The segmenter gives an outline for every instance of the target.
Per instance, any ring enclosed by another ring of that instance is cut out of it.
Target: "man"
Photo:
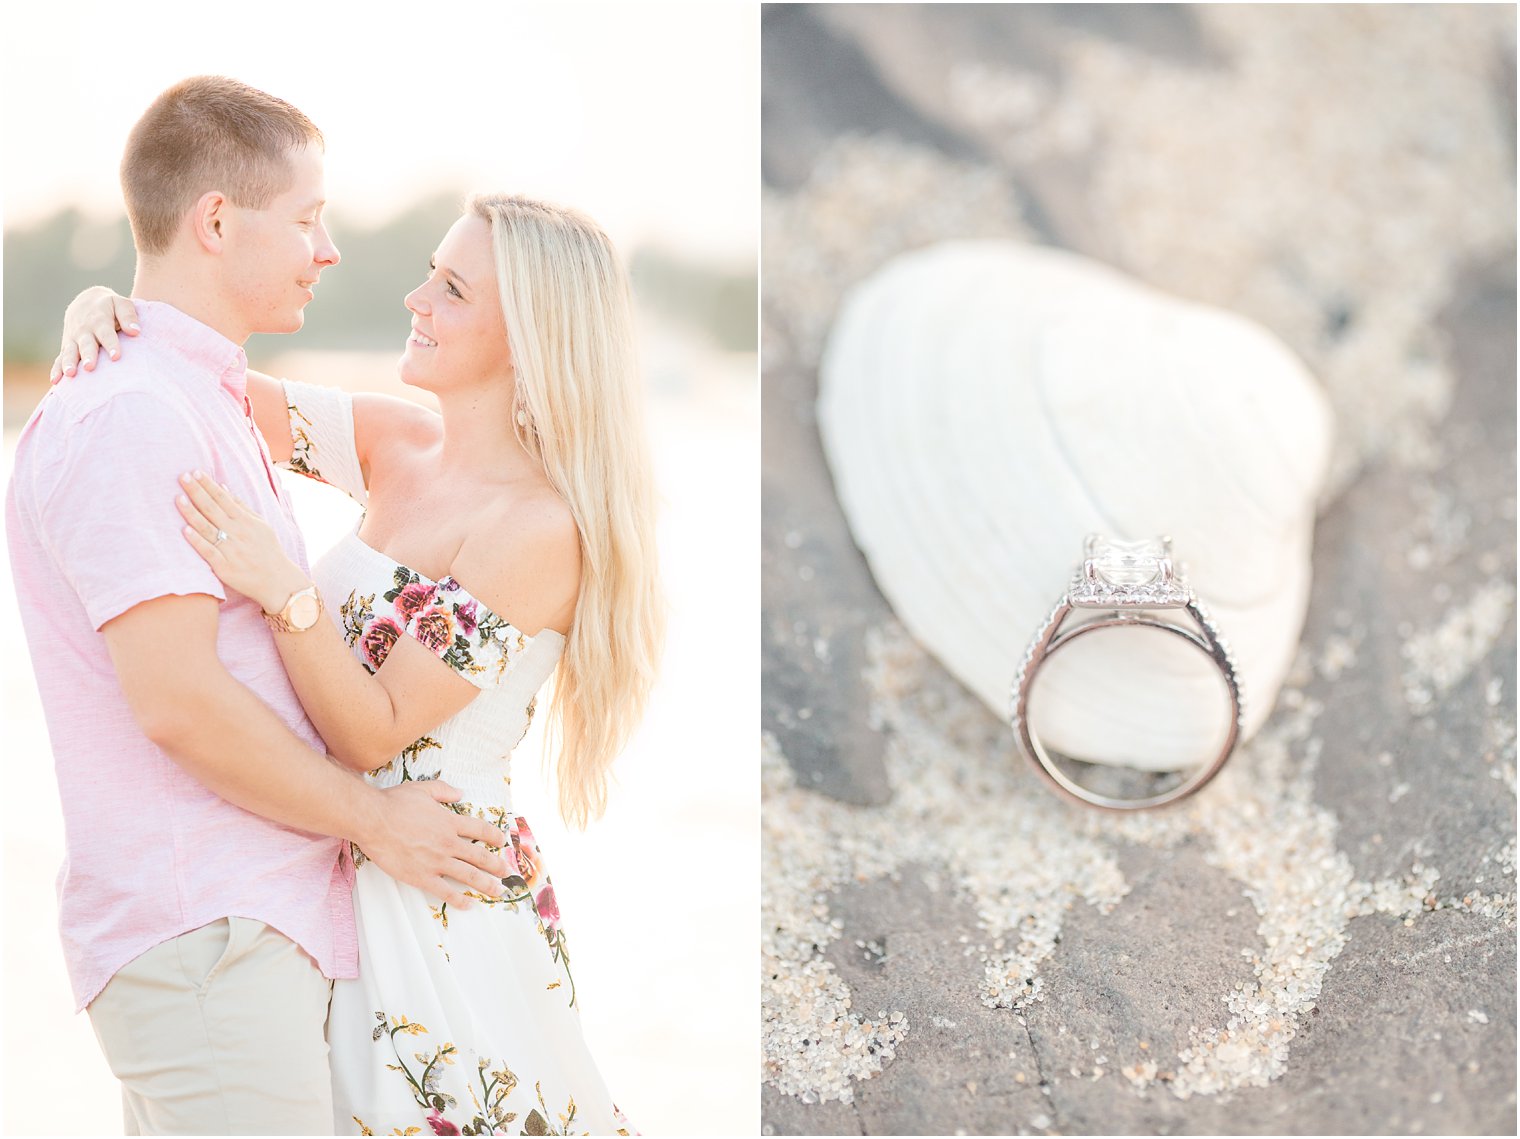
[[[6,510],[15,583],[51,738],[65,819],[66,861],[59,878],[60,924],[72,985],[122,1086],[127,1133],[327,1133],[333,1123],[323,1030],[332,979],[358,975],[347,839],[393,876],[459,905],[464,887],[499,896],[501,831],[439,805],[458,796],[440,783],[409,783],[382,793],[328,760],[283,671],[268,622],[299,630],[322,618],[299,593],[278,615],[223,587],[182,536],[175,500],[183,472],[206,470],[272,523],[292,557],[305,568],[305,554],[287,499],[248,411],[243,343],[252,332],[295,332],[321,273],[340,259],[323,222],[322,134],[296,107],[227,78],[192,78],[161,94],[133,129],[121,168],[138,261],[134,289],[142,330],[128,359],[100,364],[105,375],[66,378],[42,402],[21,434]]]

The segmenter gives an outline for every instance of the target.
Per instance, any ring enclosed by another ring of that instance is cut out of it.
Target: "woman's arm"
[[[349,768],[366,772],[380,767],[469,704],[481,690],[437,661],[423,646],[409,636],[399,636],[391,646],[380,669],[372,676],[348,648],[338,627],[324,616],[313,628],[301,633],[274,633],[282,662],[300,701],[333,756]],[[279,612],[289,593],[269,612]]]
[[[120,296],[106,286],[92,286],[82,291],[65,310],[60,354],[51,366],[50,381],[55,383],[63,376],[93,370],[99,353],[104,350],[112,359],[119,358],[122,348],[118,334],[134,338],[139,332],[136,309],[130,298]],[[441,423],[437,413],[407,399],[376,393],[356,393],[353,397],[354,441],[366,485],[371,473],[371,459],[394,447],[423,445],[437,438]],[[292,459],[293,445],[285,392],[281,380],[251,368],[247,372],[247,392],[256,425],[266,441],[273,462],[287,463]]]
[[[338,769],[301,742],[256,695],[229,675],[216,655],[217,603],[207,595],[171,596],[146,601],[107,622],[101,630],[132,714],[144,734],[186,771],[218,795],[250,811],[303,830],[352,839],[388,873],[454,905],[469,905],[453,881],[495,897],[507,864],[486,847],[504,844],[506,836],[478,819],[438,810],[435,804],[457,802],[461,793],[438,780],[377,791]]]
[[[475,686],[451,670],[439,667],[429,651],[410,637],[400,636],[370,656],[381,664],[373,676],[350,650],[336,624],[324,616],[308,631],[274,633],[283,664],[300,701],[334,757],[358,772],[376,769],[465,706],[480,693]],[[225,584],[257,601],[267,613],[278,613],[294,593],[310,586],[308,578],[286,556],[266,523],[208,477],[183,477],[179,509],[187,521],[186,538]],[[218,544],[213,541],[218,529],[229,535]]]
[[[396,448],[425,446],[436,439],[442,422],[436,413],[408,400],[388,395],[360,392],[351,396],[354,428],[354,445],[365,486],[369,485],[372,468],[371,458]],[[255,421],[269,448],[271,459],[277,463],[289,463],[295,453],[290,411],[284,386],[279,379],[249,368],[247,389]]]
[[[286,396],[280,380],[251,368],[247,372],[247,392],[255,423],[265,440],[272,461],[276,463],[288,463],[292,457],[293,447]]]

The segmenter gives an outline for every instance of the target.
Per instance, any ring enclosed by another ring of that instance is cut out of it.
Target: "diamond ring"
[[[213,544],[214,547],[219,546],[228,539],[229,535],[223,530],[217,529]]]
[[[1089,534],[1084,559],[1066,594],[1060,599],[1033,638],[1012,685],[1010,722],[1020,748],[1052,790],[1075,802],[1111,810],[1132,810],[1166,805],[1197,792],[1217,774],[1231,754],[1240,735],[1243,715],[1240,687],[1230,650],[1207,612],[1173,562],[1169,537],[1123,543]],[[1121,797],[1097,792],[1078,783],[1053,760],[1029,723],[1029,698],[1039,670],[1051,654],[1077,639],[1106,628],[1151,628],[1174,635],[1201,652],[1221,675],[1229,700],[1229,720],[1223,745],[1210,761],[1181,776],[1168,786],[1134,797]],[[1190,617],[1196,629],[1181,622],[1182,613]]]

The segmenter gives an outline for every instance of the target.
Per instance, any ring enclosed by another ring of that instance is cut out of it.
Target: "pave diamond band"
[[[1091,534],[1086,541],[1083,561],[1070,586],[1033,637],[1012,685],[1009,719],[1019,746],[1049,787],[1070,800],[1098,808],[1122,811],[1156,807],[1175,802],[1201,789],[1217,774],[1233,751],[1240,734],[1243,712],[1241,690],[1230,651],[1206,609],[1194,594],[1172,560],[1169,537],[1137,542],[1117,542]],[[1163,791],[1127,799],[1103,794],[1080,785],[1054,762],[1029,724],[1029,697],[1039,670],[1050,655],[1079,638],[1109,628],[1154,628],[1179,638],[1205,655],[1222,677],[1231,707],[1226,737],[1215,757]],[[1184,613],[1197,627],[1180,622]]]

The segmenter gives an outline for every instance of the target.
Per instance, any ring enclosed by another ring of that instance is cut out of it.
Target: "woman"
[[[532,719],[537,691],[554,674],[550,723],[562,815],[581,826],[605,809],[607,768],[643,713],[664,628],[655,570],[652,481],[634,365],[628,279],[606,235],[579,213],[516,197],[476,196],[439,246],[424,282],[405,298],[413,326],[399,365],[402,380],[437,396],[441,415],[397,398],[361,395],[249,373],[248,397],[274,460],[347,492],[366,508],[361,523],[314,568],[316,598],[330,617],[300,632],[313,585],[283,553],[266,525],[209,478],[186,476],[179,502],[187,539],[224,583],[263,604],[297,694],[334,756],[381,786],[443,777],[465,794],[459,805],[510,834],[510,873],[499,900],[443,880],[435,900],[386,876],[354,849],[361,978],[335,985],[328,1025],[337,1131],[369,1134],[427,1126],[437,1134],[628,1132],[583,1043],[559,908],[530,829],[512,808],[509,759]],[[69,306],[60,371],[134,330],[131,302],[95,288]]]

